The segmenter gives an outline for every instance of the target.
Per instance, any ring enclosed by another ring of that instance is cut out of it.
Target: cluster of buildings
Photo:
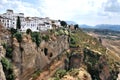
[[[50,29],[53,29],[53,26],[58,27],[62,26],[60,25],[60,21],[58,20],[53,20],[47,17],[46,18],[34,17],[24,17],[24,13],[14,13],[13,10],[8,9],[6,12],[7,13],[0,14],[0,22],[1,22],[3,26],[6,26],[4,27],[9,29],[10,28],[15,28],[16,29],[18,15],[20,18],[21,26],[21,30],[22,32],[26,32],[27,29],[31,29],[33,31],[38,31],[36,32],[43,31]]]

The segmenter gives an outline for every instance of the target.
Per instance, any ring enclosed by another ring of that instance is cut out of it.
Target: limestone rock
[[[0,80],[6,80],[5,75],[3,69],[1,62],[0,63]]]
[[[5,75],[3,69],[3,67],[0,61],[0,80],[6,80]],[[1,62],[1,58],[5,56],[5,51],[1,45],[0,48],[0,60]]]
[[[62,78],[61,80],[92,80],[91,77],[91,76],[84,68],[80,68],[78,69],[74,69]]]
[[[28,80],[35,71],[39,69],[40,70],[41,70],[51,62],[51,61],[65,50],[69,48],[69,45],[67,39],[69,38],[66,36],[59,36],[57,40],[53,41],[49,41],[47,42],[43,41],[40,43],[40,47],[37,47],[35,43],[30,40],[32,39],[28,36],[24,35],[23,38],[22,42],[20,43],[19,44],[15,38],[13,41],[13,45],[14,43],[13,48],[14,48],[13,53],[13,57],[14,73],[16,74],[16,78],[19,80]]]

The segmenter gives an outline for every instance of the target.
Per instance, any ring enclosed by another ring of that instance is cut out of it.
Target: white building
[[[12,26],[11,22],[12,24],[12,20],[8,18],[0,16],[0,22],[1,22],[4,27],[5,25],[5,28],[10,28]]]
[[[8,9],[6,12],[6,13],[1,14],[0,16],[6,18],[10,19],[11,20],[12,20],[10,24],[12,25],[9,27],[12,27],[16,29],[16,24],[18,16],[20,17],[21,22],[21,26],[24,26],[24,14],[22,13],[14,13],[13,10]],[[7,27],[7,26],[6,25],[6,27]]]
[[[52,29],[52,27],[51,23],[50,23],[46,21],[45,22],[45,18],[44,20],[38,17],[26,17],[25,20],[25,25],[22,27],[21,28],[22,31],[25,32],[26,32],[27,29],[32,29],[30,30],[38,32],[41,31],[45,31],[49,29]]]
[[[16,25],[18,16],[20,17],[21,23],[21,30],[22,32],[26,32],[27,29],[31,29],[33,31],[38,31],[36,32],[41,31],[45,31],[49,29],[52,29],[52,26],[53,22],[52,24],[53,19],[52,21],[49,17],[44,18],[34,17],[24,17],[24,13],[14,13],[13,10],[8,9],[6,12],[6,13],[1,14],[0,17],[0,22],[4,24],[2,25],[5,26],[7,28],[12,28],[12,27],[16,29]],[[60,22],[58,20],[54,20],[54,22],[54,23],[56,26],[60,26]]]

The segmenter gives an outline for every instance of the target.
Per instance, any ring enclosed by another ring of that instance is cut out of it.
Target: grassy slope
[[[74,45],[78,46],[83,49],[84,48],[88,47],[89,48],[92,50],[99,52],[103,54],[106,52],[106,48],[102,46],[100,42],[95,38],[92,37],[88,35],[84,32],[81,30],[77,30],[79,31],[74,31],[74,33],[71,33],[71,37],[74,37],[76,44]]]

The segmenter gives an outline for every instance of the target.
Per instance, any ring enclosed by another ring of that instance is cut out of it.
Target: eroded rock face
[[[10,43],[10,32],[3,27],[1,23],[0,24],[0,44],[3,43],[11,44]]]
[[[0,80],[6,80],[5,75],[3,69],[3,67],[0,61]],[[1,62],[1,58],[4,57],[5,53],[5,51],[1,45],[0,47],[0,60]]]
[[[0,80],[6,80],[5,75],[3,69],[3,67],[0,61]]]
[[[16,78],[19,80],[28,80],[30,78],[31,74],[35,72],[35,71],[39,69],[42,70],[46,65],[50,63],[50,61],[56,57],[56,56],[60,54],[66,49],[68,49],[69,46],[67,41],[67,37],[65,36],[59,36],[57,40],[55,41],[47,41],[49,42],[42,41],[40,45],[40,47],[36,47],[36,44],[31,41],[29,36],[23,36],[23,41],[20,43],[18,43],[16,39],[13,39],[13,49],[14,47],[13,53],[13,57],[14,71],[16,75]]]
[[[72,69],[74,70],[70,72],[61,79],[62,80],[92,80],[91,77],[91,76],[84,68],[81,68],[77,69]]]
[[[98,62],[99,63],[99,67],[98,70],[100,71],[99,76],[101,80],[110,80],[111,79],[110,76],[110,72],[109,67],[106,61],[106,57],[105,56],[101,56]]]

